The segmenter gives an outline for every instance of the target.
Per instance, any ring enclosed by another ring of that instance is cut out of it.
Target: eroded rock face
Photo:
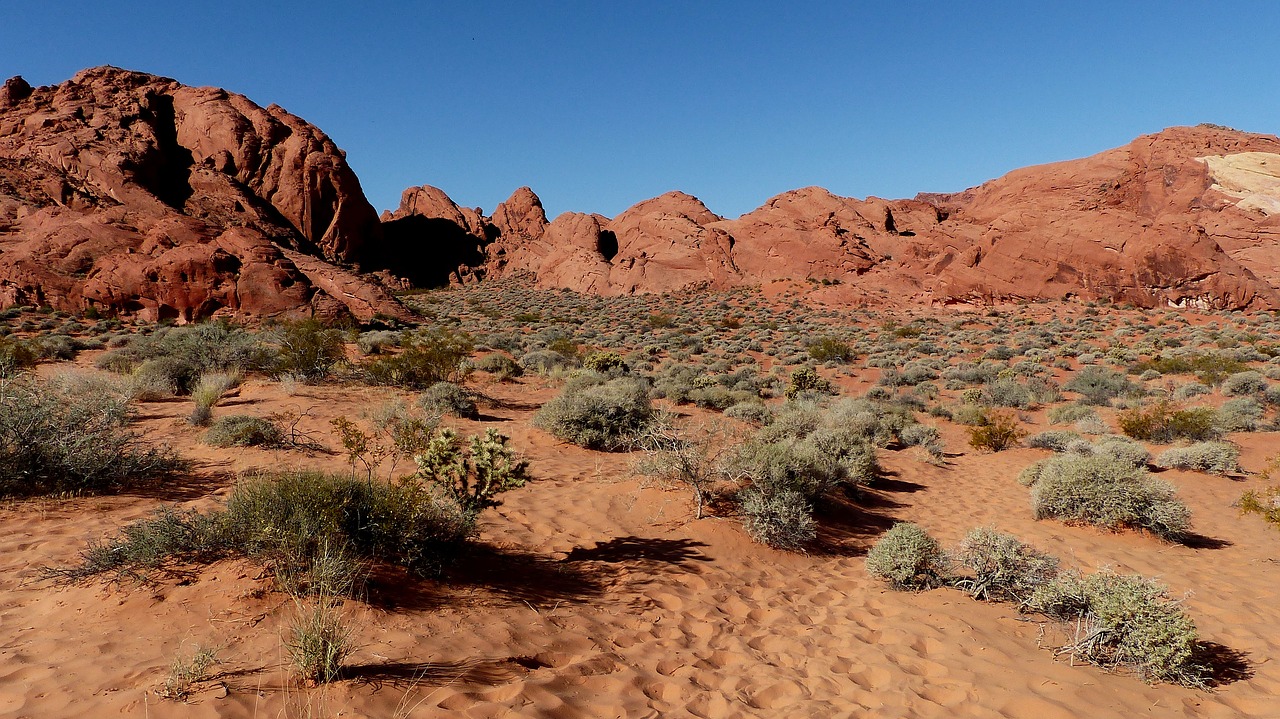
[[[606,294],[667,291],[699,286],[758,285],[781,279],[838,282],[841,302],[951,303],[1063,297],[1109,298],[1145,306],[1187,306],[1221,308],[1280,307],[1280,139],[1210,126],[1170,129],[1089,158],[1022,169],[958,194],[922,194],[913,200],[853,199],[813,187],[783,193],[733,221],[718,217],[694,197],[676,191],[637,204],[613,219],[568,212],[549,224],[535,195],[523,187],[488,220],[449,212],[447,198],[431,200],[430,217],[446,217],[467,235],[484,262],[453,271],[455,278],[532,271],[539,285]],[[403,203],[397,217],[415,214]]]
[[[0,304],[44,304],[75,312],[93,305],[110,312],[136,313],[144,318],[188,321],[226,313],[247,318],[332,309],[334,301],[366,320],[375,312],[409,316],[388,293],[370,285],[360,301],[322,291],[285,253],[289,251],[352,263],[380,236],[380,226],[342,152],[321,131],[277,107],[261,108],[242,96],[213,88],[186,87],[170,79],[107,67],[86,70],[57,86],[32,88],[18,77],[6,82],[0,93]]]

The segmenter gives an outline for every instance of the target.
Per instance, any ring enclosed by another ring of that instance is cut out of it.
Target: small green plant
[[[418,469],[417,478],[434,483],[450,495],[465,511],[476,514],[485,509],[501,505],[496,495],[524,486],[528,478],[527,471],[528,463],[516,457],[507,445],[508,439],[490,427],[482,437],[471,437],[465,446],[454,430],[446,428],[440,431],[431,441],[424,452],[414,457]]]
[[[976,449],[998,452],[1017,445],[1026,435],[1026,431],[1022,428],[1015,415],[1009,412],[992,411],[985,413],[985,423],[967,428],[970,439],[970,445]]]
[[[424,390],[439,382],[462,383],[471,371],[467,359],[474,350],[474,342],[469,334],[453,330],[446,326],[437,326],[418,332],[402,340],[402,351],[397,354],[378,357],[364,364],[363,368],[366,379],[372,384],[401,386],[412,390]]]
[[[789,384],[784,393],[787,399],[794,399],[804,394],[810,393],[819,394],[835,394],[835,390],[832,384],[820,376],[813,367],[803,367],[794,371],[791,375]]]
[[[338,679],[344,662],[354,650],[353,628],[343,614],[341,602],[333,598],[322,598],[307,602],[297,601],[296,615],[290,627],[290,638],[286,645],[291,659],[300,676],[307,681],[319,684],[332,682]]]
[[[438,382],[425,390],[420,398],[419,403],[423,410],[430,414],[439,415],[448,415],[465,419],[479,419],[479,411],[475,400],[467,390],[453,382]]]
[[[175,701],[185,701],[192,693],[195,686],[209,678],[209,669],[217,663],[216,650],[212,648],[197,646],[189,657],[179,654],[170,665],[169,672],[159,692],[160,696]]]
[[[900,522],[893,525],[868,552],[866,560],[867,569],[874,576],[892,583],[895,588],[908,590],[925,589],[945,584],[950,576],[950,563],[946,554],[936,540],[917,524],[905,522]]]
[[[1280,485],[1271,484],[1272,479],[1276,472],[1280,470],[1280,455],[1273,455],[1267,459],[1267,464],[1260,474],[1261,480],[1266,483],[1262,488],[1244,492],[1238,503],[1241,514],[1256,514],[1275,527],[1280,528]]]
[[[225,371],[223,372],[206,372],[200,376],[192,390],[192,397],[195,407],[188,421],[197,426],[206,426],[212,418],[212,409],[226,393],[240,384],[243,378],[239,371]]]

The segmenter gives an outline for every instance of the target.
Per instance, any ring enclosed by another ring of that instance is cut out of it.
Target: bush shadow
[[[1211,687],[1217,687],[1252,678],[1255,674],[1251,663],[1248,659],[1248,653],[1215,642],[1199,641],[1195,653],[1195,660],[1208,669],[1207,683]]]

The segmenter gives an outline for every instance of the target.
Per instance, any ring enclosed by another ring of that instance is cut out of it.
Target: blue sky
[[[460,203],[490,210],[521,184],[533,187],[552,216],[567,209],[615,215],[633,203],[675,188],[698,196],[721,215],[736,216],[791,188],[817,184],[848,196],[910,197],[919,191],[957,191],[1021,166],[1089,155],[1172,125],[1212,122],[1271,135],[1280,131],[1280,5],[1274,2],[1130,1],[1051,3],[995,2],[777,2],[343,3],[252,2],[188,3],[164,1],[11,3],[0,26],[0,76],[21,74],[34,84],[58,83],[85,66],[112,64],[241,92],[260,104],[278,103],[322,128],[344,149],[376,208],[393,207],[405,186],[433,183]]]

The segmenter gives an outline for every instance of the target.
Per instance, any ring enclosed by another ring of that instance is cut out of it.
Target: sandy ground
[[[633,476],[630,457],[566,447],[529,425],[535,407],[556,392],[534,381],[481,388],[510,404],[484,410],[483,423],[454,422],[465,431],[495,425],[528,457],[535,480],[484,518],[480,545],[455,568],[448,586],[392,574],[375,576],[370,604],[348,603],[360,647],[350,661],[349,678],[328,687],[304,689],[291,680],[283,645],[294,605],[249,563],[224,562],[158,586],[54,586],[37,580],[38,566],[71,563],[86,542],[165,503],[211,507],[228,491],[237,470],[291,466],[345,467],[345,458],[296,452],[214,450],[198,443],[198,432],[183,422],[189,402],[145,404],[140,425],[148,435],[173,443],[197,463],[190,477],[118,496],[10,502],[0,511],[0,715],[12,717],[503,717],[951,717],[1274,717],[1280,685],[1276,552],[1280,534],[1255,517],[1240,518],[1231,504],[1258,478],[1227,478],[1168,471],[1203,538],[1189,546],[1171,545],[1137,533],[1119,534],[1032,520],[1027,490],[1014,480],[1023,466],[1048,453],[1030,448],[983,455],[968,449],[962,429],[942,423],[950,459],[942,468],[920,461],[913,451],[882,453],[888,473],[863,502],[826,509],[820,545],[807,554],[782,553],[751,543],[731,517],[694,520],[688,493]],[[1104,566],[1158,577],[1185,601],[1203,636],[1242,661],[1214,692],[1144,683],[1133,676],[1077,665],[1049,650],[1056,631],[1004,604],[982,603],[951,589],[912,594],[895,592],[866,574],[862,554],[896,520],[914,520],[948,544],[979,524],[1005,529],[1085,570]],[[288,397],[275,384],[253,379],[215,412],[311,411],[303,427],[324,436],[334,415],[357,417],[390,393],[365,387],[310,387]],[[218,647],[217,675],[184,705],[156,695],[175,655],[199,645]],[[1239,435],[1245,469],[1258,471],[1277,445],[1275,434]]]

